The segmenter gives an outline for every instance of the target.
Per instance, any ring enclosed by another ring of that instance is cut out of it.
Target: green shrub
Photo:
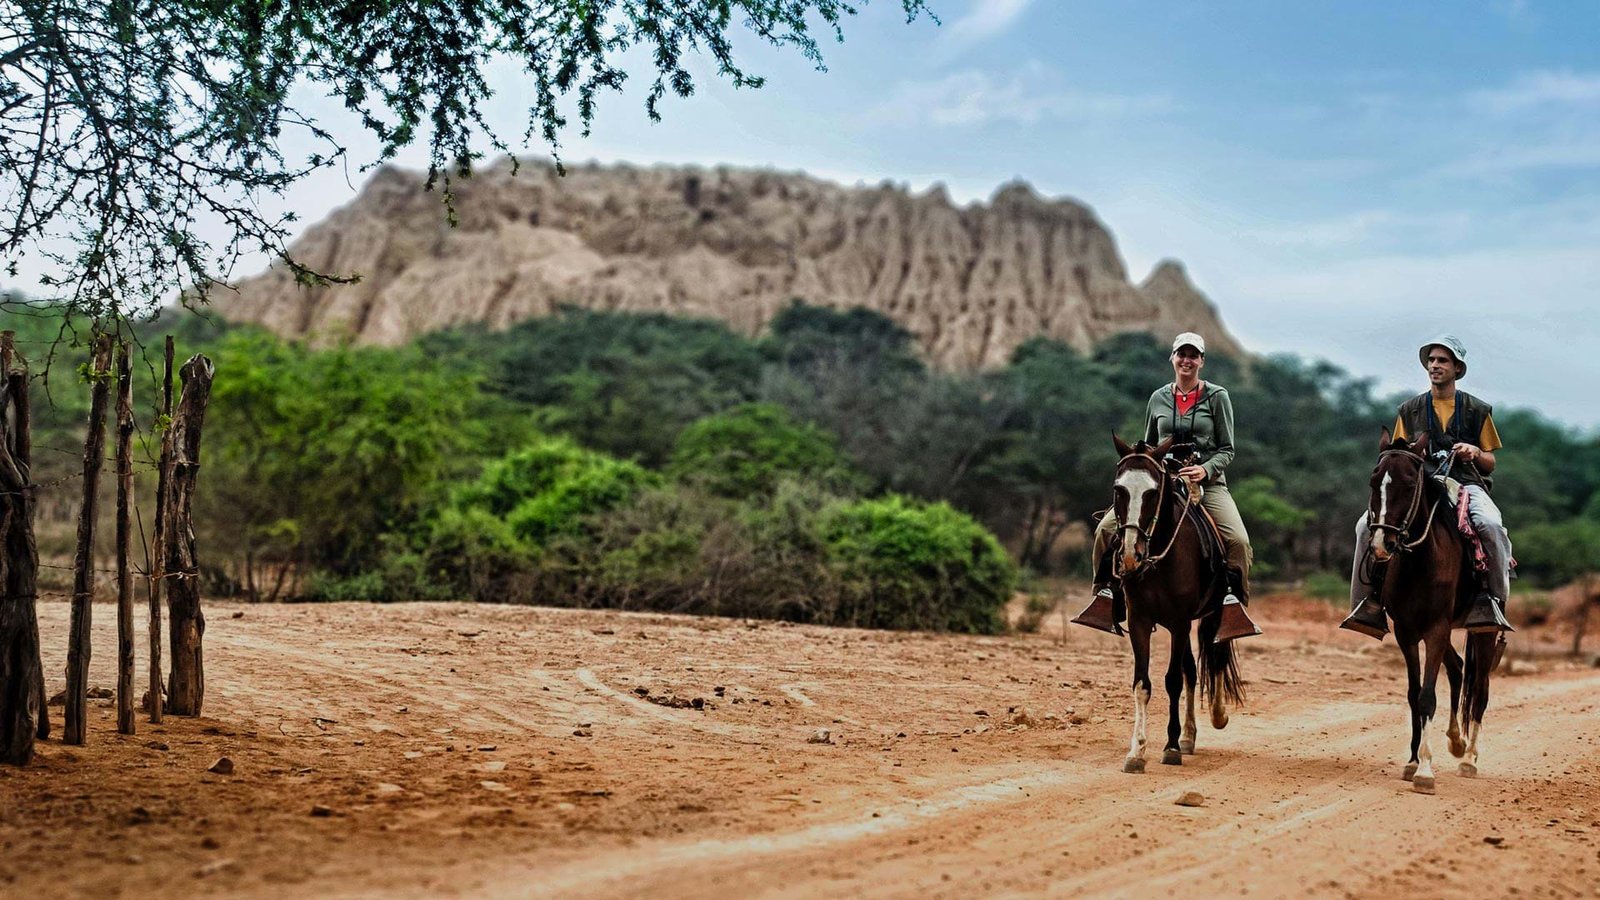
[[[751,403],[696,421],[680,434],[668,470],[676,478],[697,482],[716,495],[734,498],[771,494],[781,479],[794,478],[843,487],[852,479],[838,452],[833,437],[813,424],[797,424],[785,409],[776,405]]]
[[[841,623],[868,627],[947,630],[995,634],[1004,628],[1001,612],[1017,582],[1017,570],[993,536],[972,519],[942,502],[924,505],[893,495],[884,498],[839,504],[825,513],[822,531],[831,567],[842,583]]]
[[[1348,601],[1350,593],[1350,578],[1348,574],[1322,570],[1310,572],[1302,581],[1301,592],[1308,597],[1331,602]]]
[[[622,505],[644,488],[659,484],[660,478],[639,465],[581,448],[566,438],[543,438],[490,464],[476,481],[456,496],[457,509],[481,511],[505,520],[515,538],[537,548],[556,536],[573,534],[588,516]]]

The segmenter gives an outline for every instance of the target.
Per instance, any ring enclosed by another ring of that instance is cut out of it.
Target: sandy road
[[[1088,632],[979,638],[852,631],[724,620],[465,605],[210,606],[207,716],[116,736],[109,700],[96,707],[87,748],[43,744],[35,766],[0,770],[0,895],[166,897],[176,884],[197,895],[404,897],[1163,895],[1371,896],[1600,895],[1600,670],[1543,661],[1539,675],[1496,679],[1479,779],[1460,778],[1439,737],[1438,795],[1419,796],[1397,777],[1407,733],[1398,653],[1333,629],[1333,611],[1283,600],[1242,658],[1252,700],[1222,733],[1201,724],[1199,752],[1179,768],[1158,764],[1164,710],[1153,713],[1151,766],[1142,777],[1120,773],[1130,716],[1125,648]],[[43,605],[47,670],[61,672],[67,607]],[[98,607],[93,683],[111,685],[111,607]],[[220,754],[236,761],[232,777],[205,772]],[[1172,804],[1189,789],[1207,797],[1201,808]]]

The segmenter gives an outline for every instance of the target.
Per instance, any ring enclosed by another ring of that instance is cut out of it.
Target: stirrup
[[[1071,622],[1120,636],[1125,633],[1116,620],[1114,596],[1109,587],[1098,590],[1089,603]]]
[[[1479,593],[1475,596],[1471,607],[1462,621],[1460,625],[1470,633],[1485,633],[1514,632],[1515,630],[1504,617],[1502,610],[1503,602],[1485,591]]]
[[[1230,592],[1224,599],[1221,607],[1219,629],[1212,643],[1222,643],[1244,637],[1259,635],[1263,632],[1251,619],[1241,600]]]
[[[1358,605],[1341,624],[1340,628],[1357,632],[1381,641],[1389,632],[1387,617],[1384,609],[1372,596],[1362,599]]]

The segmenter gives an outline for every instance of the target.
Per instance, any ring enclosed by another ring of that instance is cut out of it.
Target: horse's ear
[[[1411,443],[1410,448],[1413,452],[1419,455],[1425,455],[1428,444],[1428,434],[1425,432],[1418,435],[1417,439]]]
[[[1151,452],[1152,455],[1158,458],[1163,457],[1170,449],[1174,442],[1174,437],[1170,435],[1167,439],[1155,446]]]
[[[1120,438],[1117,434],[1113,433],[1113,438],[1114,446],[1120,457],[1125,457],[1133,453],[1133,448]]]
[[[1387,450],[1392,442],[1392,436],[1389,428],[1385,425],[1382,429],[1379,445],[1380,452]]]

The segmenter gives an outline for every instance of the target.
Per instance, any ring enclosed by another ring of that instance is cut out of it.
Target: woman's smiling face
[[[1191,346],[1186,345],[1179,348],[1172,353],[1171,358],[1174,374],[1177,379],[1186,381],[1197,377],[1204,364],[1204,355]]]

